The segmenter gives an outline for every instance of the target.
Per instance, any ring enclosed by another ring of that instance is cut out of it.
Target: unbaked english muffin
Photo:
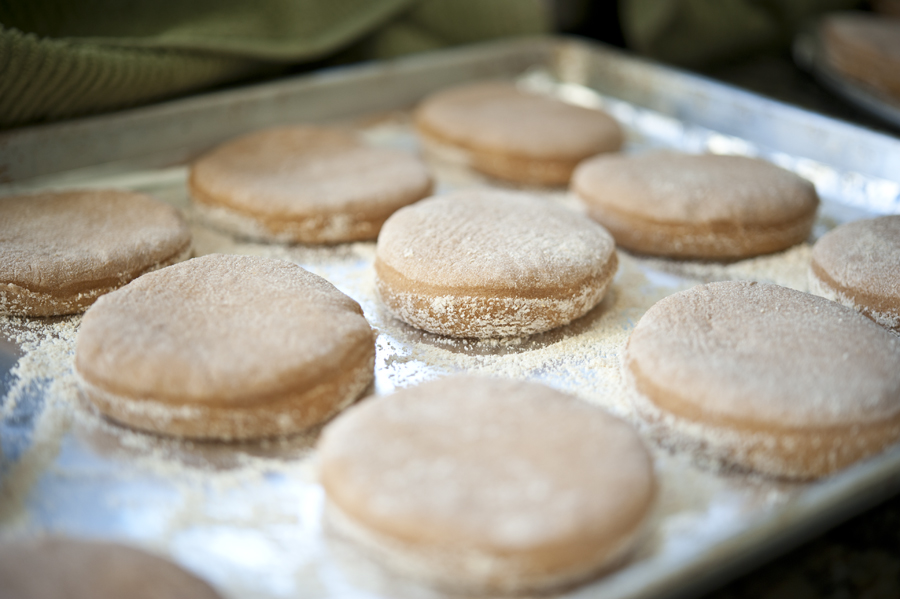
[[[813,293],[841,303],[862,313],[885,327],[900,332],[900,214],[847,223],[831,231],[818,240],[813,249],[809,277],[810,289]]]
[[[0,542],[0,595],[5,599],[175,599],[220,599],[220,595],[208,584],[170,561],[135,548],[112,542],[69,539],[60,537],[46,537],[37,539]]]
[[[386,307],[400,320],[431,333],[455,337],[486,338],[530,335],[564,325],[588,312],[601,301],[618,267],[613,238],[599,225],[578,213],[531,194],[484,189],[463,191],[430,198],[399,211],[386,222],[377,242],[375,266],[377,290]]]
[[[657,487],[650,455],[631,426],[598,408],[539,384],[472,377],[451,377],[372,399],[348,410],[325,428],[319,442],[320,477],[328,500],[325,514],[333,532],[355,542],[386,567],[404,575],[459,592],[477,594],[543,591],[587,579],[622,562],[639,541],[654,503]]]
[[[48,192],[0,197],[0,314],[27,316],[50,316],[82,312],[100,296],[118,288],[144,273],[190,258],[192,247],[189,228],[175,208],[142,194],[113,188]]]
[[[289,262],[261,257],[209,255],[151,273],[104,297],[86,313],[76,340],[75,369],[82,391],[101,413],[116,421],[144,431],[188,438],[234,440],[268,437],[299,432],[320,423],[359,397],[373,379],[375,349],[374,336],[358,304],[326,281]]]
[[[367,146],[358,136],[343,130],[309,126],[295,126],[264,130],[227,142],[198,159],[191,168],[189,188],[195,207],[208,222],[219,228],[250,239],[291,243],[328,244],[375,239],[383,222],[397,209],[427,196],[432,188],[432,180],[423,162],[413,155],[396,149]]]
[[[683,259],[712,260],[736,260],[784,250],[806,240],[811,232],[818,204],[818,197],[812,183],[793,173],[761,160],[738,156],[681,154],[672,152],[652,152],[643,154],[598,156],[581,164],[573,176],[572,189],[585,203],[591,216],[609,230],[620,247],[638,254]]]
[[[655,438],[664,445],[693,452],[700,461],[752,470],[771,476],[807,480],[830,474],[900,442],[900,339],[853,310],[823,298],[774,285],[745,282],[724,282],[698,286],[663,299],[646,312],[632,333],[625,350],[624,371],[634,404]]]
[[[824,17],[820,25],[820,34],[825,55],[830,65],[845,76],[862,83],[896,100],[900,100],[900,20],[858,11],[832,14]]]
[[[617,151],[623,143],[623,133],[617,122],[602,111],[575,106],[550,97],[524,92],[511,83],[489,82],[464,85],[440,91],[426,98],[417,108],[414,116],[416,128],[428,147],[437,153],[465,163],[478,171],[494,177],[523,183],[559,185],[567,183],[574,169],[581,160],[600,153]]]

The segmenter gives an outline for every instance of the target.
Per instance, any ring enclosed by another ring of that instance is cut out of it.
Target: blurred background
[[[790,55],[791,41],[821,14],[851,10],[887,17],[900,15],[900,0],[297,0],[81,0],[14,0],[0,3],[0,128],[12,128],[105,112],[228,86],[240,85],[356,61],[391,58],[446,47],[507,37],[559,33],[589,37],[660,61],[683,67],[821,112],[850,118],[875,127],[884,125],[821,89],[812,78],[800,74]]]

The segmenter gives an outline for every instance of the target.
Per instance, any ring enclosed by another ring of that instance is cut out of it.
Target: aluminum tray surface
[[[76,122],[8,133],[0,136],[1,193],[65,187],[114,186],[148,192],[179,207],[191,224],[198,254],[218,251],[271,256],[294,261],[325,277],[360,303],[378,335],[374,393],[381,394],[449,373],[468,371],[541,381],[629,418],[629,404],[619,382],[619,355],[626,337],[645,310],[659,298],[705,280],[746,278],[805,288],[810,245],[806,243],[783,253],[724,266],[639,259],[624,254],[613,288],[600,306],[571,325],[533,338],[492,342],[452,342],[414,330],[391,318],[376,299],[372,284],[373,242],[323,248],[246,243],[206,227],[192,211],[185,186],[186,160],[223,139],[258,127],[295,122],[335,122],[357,129],[372,144],[419,150],[407,109],[428,92],[463,81],[496,77],[515,80],[523,87],[612,113],[628,130],[627,152],[640,152],[657,147],[760,156],[813,180],[824,200],[813,237],[843,222],[875,214],[900,212],[900,141],[584,42],[552,37],[485,45],[340,70]],[[441,597],[441,593],[388,574],[322,524],[323,493],[315,478],[315,432],[285,439],[243,444],[191,443],[129,431],[98,416],[78,396],[70,365],[80,316],[37,320],[0,318],[0,329],[11,342],[1,347],[4,388],[0,418],[0,539],[52,533],[123,540],[169,557],[212,582],[226,597]],[[900,448],[896,448],[819,483],[793,484],[699,469],[685,456],[654,450],[662,488],[648,537],[628,564],[601,579],[562,593],[562,597],[664,597],[697,592],[894,493],[900,485]],[[440,192],[475,185],[501,186],[458,165],[429,157]],[[529,190],[578,210],[578,203],[562,189]]]

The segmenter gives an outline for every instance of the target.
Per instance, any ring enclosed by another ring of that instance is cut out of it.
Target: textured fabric
[[[851,8],[860,3],[859,0],[618,0],[623,34],[630,47],[646,55],[668,62],[698,68],[715,66],[760,52],[784,49],[805,19],[823,12]]]
[[[381,24],[414,4],[413,0],[79,0],[17,0],[0,4],[0,23],[47,38],[64,39],[79,43],[134,48],[205,51],[248,58],[293,61],[321,57]]]
[[[175,51],[150,51],[71,42],[64,40],[43,39],[11,29],[2,28],[0,32],[0,128],[42,120],[53,120],[147,102],[221,82],[236,79],[258,70],[261,65],[254,61]]]
[[[0,128],[72,117],[139,104],[305,63],[387,57],[501,36],[546,33],[550,19],[541,0],[81,0],[0,0]]]
[[[474,43],[491,39],[518,35],[546,33],[550,31],[551,14],[549,10],[550,0],[423,0],[374,35],[363,46],[368,57],[385,58],[459,44]]]

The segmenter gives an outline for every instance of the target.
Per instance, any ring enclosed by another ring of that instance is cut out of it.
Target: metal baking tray
[[[659,147],[761,156],[812,179],[823,199],[814,237],[844,221],[875,214],[900,212],[900,141],[578,39],[543,37],[493,43],[350,67],[98,117],[0,134],[0,195],[44,188],[115,186],[146,191],[181,208],[192,225],[198,250],[250,253],[290,259],[322,275],[360,302],[378,335],[374,394],[453,372],[485,372],[541,381],[628,417],[628,408],[616,383],[621,346],[642,312],[658,298],[703,280],[746,277],[804,286],[808,244],[778,255],[726,265],[645,260],[625,255],[609,296],[597,309],[567,327],[528,339],[486,343],[449,342],[404,326],[386,313],[372,291],[373,242],[322,248],[247,243],[205,227],[192,212],[185,187],[187,161],[220,141],[260,127],[297,122],[331,122],[358,129],[370,142],[417,150],[407,110],[430,91],[475,79],[502,78],[580,105],[602,107],[619,119],[628,131],[627,152]],[[76,536],[118,539],[166,555],[212,582],[227,597],[441,597],[440,593],[384,571],[322,525],[323,493],[315,477],[315,434],[244,444],[191,443],[133,432],[102,419],[81,401],[72,380],[71,361],[79,317],[31,320],[0,317],[0,366],[4,388],[0,408],[0,540],[54,532]],[[900,490],[900,446],[818,483],[798,484],[699,469],[686,456],[653,449],[663,487],[649,535],[630,562],[600,579],[560,593],[567,597],[639,598],[683,596],[710,588]],[[432,161],[440,191],[471,185],[502,185],[455,165]],[[553,201],[578,206],[562,189],[532,189]]]

